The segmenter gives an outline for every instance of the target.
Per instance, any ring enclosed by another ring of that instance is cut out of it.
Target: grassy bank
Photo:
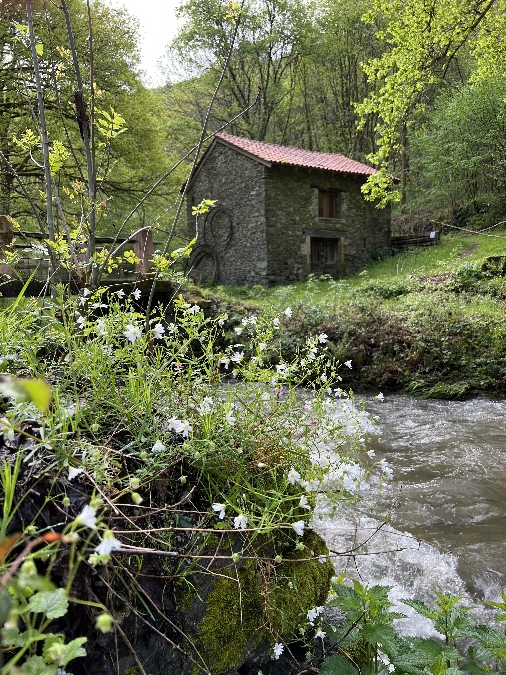
[[[467,237],[446,235],[437,247],[411,250],[386,258],[358,274],[338,281],[311,279],[307,282],[267,289],[260,287],[222,287],[211,290],[221,307],[226,306],[230,317],[230,338],[234,339],[234,327],[240,327],[242,318],[255,311],[267,311],[280,316],[285,329],[279,339],[280,358],[290,360],[309,334],[327,334],[329,351],[342,362],[352,359],[352,369],[340,368],[343,384],[355,387],[371,387],[385,391],[401,391],[429,397],[459,398],[482,393],[497,396],[506,395],[506,233],[497,231],[497,238],[483,235]],[[288,306],[292,316],[284,314]]]

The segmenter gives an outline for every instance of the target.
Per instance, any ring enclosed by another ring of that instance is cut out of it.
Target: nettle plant
[[[6,347],[4,366],[11,375],[44,377],[52,386],[52,404],[46,411],[37,410],[31,402],[17,400],[3,407],[3,437],[12,439],[11,461],[16,461],[18,485],[7,508],[9,525],[2,563],[8,608],[2,645],[8,665],[27,663],[24,673],[51,675],[84,652],[84,635],[66,644],[57,620],[83,602],[101,630],[113,628],[119,641],[123,635],[119,617],[129,612],[159,633],[156,600],[147,595],[138,578],[155,550],[160,560],[158,571],[169,578],[179,610],[191,615],[206,600],[207,612],[185,631],[175,636],[174,619],[163,613],[164,638],[204,673],[221,673],[238,663],[252,643],[278,659],[289,640],[312,628],[326,597],[334,570],[327,546],[310,528],[318,495],[322,493],[335,504],[356,498],[356,489],[365,472],[359,465],[369,418],[338,386],[340,368],[326,359],[326,334],[310,337],[294,361],[269,365],[286,317],[250,315],[242,321],[236,343],[223,349],[226,315],[208,319],[200,306],[176,298],[172,322],[155,310],[147,324],[136,292],[94,290],[67,300],[63,288],[55,301],[24,315],[30,358],[24,358],[23,339],[5,327]],[[38,512],[26,508],[27,484],[39,494]],[[230,625],[223,622],[224,606],[230,607]]]
[[[392,587],[378,586],[367,587],[355,580],[352,587],[345,584],[342,577],[333,582],[333,598],[328,605],[342,609],[345,617],[343,626],[325,626],[323,632],[339,653],[331,655],[324,660],[319,671],[321,675],[385,675],[396,672],[400,675],[452,675],[503,672],[506,664],[506,633],[503,625],[506,620],[506,594],[502,592],[502,602],[486,602],[482,604],[501,610],[495,616],[496,626],[479,625],[470,617],[470,611],[475,608],[463,604],[463,598],[446,593],[434,592],[435,602],[433,608],[418,600],[404,599],[399,602],[413,609],[420,616],[432,622],[434,637],[407,636],[401,637],[396,630],[395,621],[399,626],[406,614],[391,610],[393,604],[387,596]]]

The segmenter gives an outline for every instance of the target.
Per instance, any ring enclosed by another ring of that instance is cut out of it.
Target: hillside
[[[260,287],[241,288],[221,287],[213,290],[213,296],[228,307],[232,329],[240,324],[242,317],[255,308],[281,316],[285,330],[281,331],[279,343],[283,360],[292,358],[308,334],[327,334],[328,348],[341,363],[352,360],[352,369],[340,367],[339,373],[345,386],[371,387],[385,391],[400,391],[429,397],[458,398],[479,394],[502,396],[506,393],[506,322],[505,313],[506,291],[506,232],[497,232],[495,236],[444,236],[437,247],[411,250],[387,258],[356,275],[338,281],[311,279],[307,282],[267,289]],[[292,316],[283,314],[288,306]]]

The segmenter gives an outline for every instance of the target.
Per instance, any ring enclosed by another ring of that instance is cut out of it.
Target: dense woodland
[[[476,228],[494,224],[506,216],[504,199],[506,120],[502,3],[492,1],[402,2],[387,0],[348,2],[324,0],[246,0],[240,4],[211,0],[182,2],[178,12],[184,23],[167,51],[163,66],[167,84],[157,90],[144,87],[139,70],[138,36],[134,18],[99,1],[92,3],[93,37],[94,125],[99,141],[113,109],[119,125],[107,144],[97,142],[99,228],[104,234],[116,231],[120,215],[136,204],[149,187],[198,141],[214,89],[220,84],[206,124],[208,134],[224,126],[227,132],[261,140],[345,155],[380,167],[380,175],[368,187],[370,197],[398,202],[397,216],[410,226],[421,226],[430,218]],[[4,0],[1,5],[0,42],[1,55],[0,144],[3,156],[0,178],[0,210],[32,228],[34,215],[15,173],[23,180],[38,210],[45,209],[38,192],[43,189],[40,152],[31,146],[29,134],[37,132],[33,117],[36,99],[23,3]],[[80,185],[85,182],[84,151],[75,117],[74,94],[76,85],[62,10],[54,3],[40,0],[34,4],[35,37],[40,45],[39,64],[44,87],[50,140],[63,144],[64,159],[57,180],[66,214],[78,217]],[[162,239],[170,228],[173,205],[193,157],[169,175],[136,213],[131,227],[155,224]],[[86,2],[71,0],[69,5],[87,100],[91,99],[89,63],[90,49]]]

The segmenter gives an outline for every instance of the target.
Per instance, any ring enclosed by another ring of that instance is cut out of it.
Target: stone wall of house
[[[311,258],[310,243],[311,237],[339,238],[340,242],[339,276],[362,268],[371,262],[380,250],[390,246],[390,229],[391,217],[390,208],[376,209],[373,203],[365,201],[360,189],[365,178],[322,171],[298,169],[294,167],[273,166],[265,169],[267,240],[267,258],[268,262],[266,281],[270,284],[304,279],[311,271]],[[318,218],[318,196],[319,190],[338,190],[336,218]]]
[[[265,196],[264,165],[218,142],[206,157],[189,188],[187,199],[187,217],[190,237],[195,237],[195,216],[191,215],[192,207],[205,199],[217,199],[216,205],[207,215],[199,217],[199,234],[190,263],[195,260],[203,269],[212,267],[211,256],[218,260],[220,283],[233,284],[265,284],[267,271],[265,214],[264,208]],[[209,255],[204,262],[198,263],[198,256],[207,251]]]

